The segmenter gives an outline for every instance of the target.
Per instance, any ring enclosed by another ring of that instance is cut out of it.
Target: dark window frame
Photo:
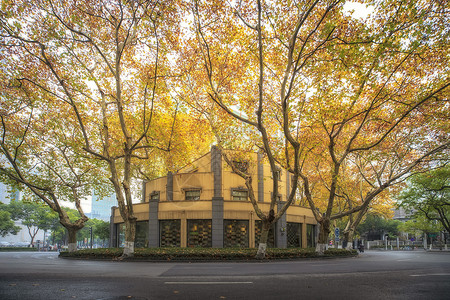
[[[154,192],[150,193],[150,200],[160,200],[160,191],[152,191]],[[157,196],[157,198],[153,198],[156,196]]]
[[[234,201],[249,201],[249,194],[248,189],[240,188],[231,188],[231,200]],[[242,198],[244,198],[244,196],[240,195],[232,195],[236,192],[245,192],[246,194],[245,199],[235,199],[235,197]]]
[[[201,196],[202,190],[201,188],[191,188],[189,189],[184,189],[184,191],[185,197],[184,197],[186,201],[196,201],[201,200]],[[198,196],[194,195],[195,196],[189,195],[187,195],[194,192],[198,192]]]

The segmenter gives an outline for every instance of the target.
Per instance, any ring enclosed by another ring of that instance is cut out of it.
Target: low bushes
[[[160,261],[211,261],[209,260],[220,261],[232,260],[245,261],[255,260],[257,249],[241,248],[136,248],[133,260]],[[306,249],[298,248],[278,249],[280,248],[269,248],[266,252],[266,258],[272,260],[283,259],[313,258],[317,257],[352,256],[357,255],[356,250],[332,249],[325,251],[324,256],[319,256],[313,248]],[[68,252],[61,252],[59,257],[70,258],[95,259],[117,259],[123,254],[123,249],[119,248],[102,248],[98,249],[85,249],[70,253]]]
[[[0,247],[0,252],[18,252],[33,251],[37,251],[37,248],[27,247]]]
[[[357,255],[357,250],[355,249],[350,250],[342,249],[337,249],[331,248],[325,251],[324,252],[324,256],[328,257],[345,256],[353,256]]]

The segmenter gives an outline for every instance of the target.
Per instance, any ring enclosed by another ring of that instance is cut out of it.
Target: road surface
[[[126,262],[71,260],[58,258],[57,253],[38,253],[0,252],[0,299],[103,299],[107,300],[122,299],[309,299],[450,299],[450,252],[400,251],[367,251],[358,257],[344,258],[265,262],[211,262],[195,263],[161,262]]]

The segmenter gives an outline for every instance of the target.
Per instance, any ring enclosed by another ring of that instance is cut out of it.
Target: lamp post
[[[47,251],[46,242],[46,230],[44,230],[43,243],[43,247],[44,251]]]
[[[386,234],[385,235],[385,242],[386,252],[388,248],[388,236],[390,235]]]
[[[93,234],[92,225],[89,229],[90,235],[90,247],[92,250],[93,246]]]

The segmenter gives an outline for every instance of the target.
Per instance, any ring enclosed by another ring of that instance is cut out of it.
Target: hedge
[[[0,252],[26,252],[31,251],[29,252],[37,251],[37,248],[29,247],[0,247]]]
[[[211,260],[218,261],[234,260],[245,261],[255,260],[257,249],[251,248],[181,248],[175,247],[173,248],[136,248],[134,255],[133,260],[160,261],[207,261]],[[286,249],[272,248],[266,249],[266,258],[271,260],[282,259],[314,258],[319,257],[353,256],[357,255],[356,250],[334,249],[330,249],[325,251],[323,256],[318,255],[313,248],[304,249],[302,248],[290,248]],[[103,259],[114,260],[119,258],[123,252],[123,248],[100,248],[98,249],[83,249],[71,253],[67,252],[61,252],[59,257],[68,258],[97,259]]]

